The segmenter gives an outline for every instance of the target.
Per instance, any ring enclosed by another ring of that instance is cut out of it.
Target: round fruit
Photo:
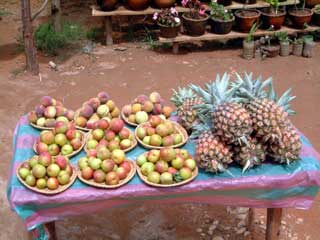
[[[73,147],[69,144],[65,144],[67,145],[62,146],[61,151],[62,155],[68,155],[72,153],[73,151]]]
[[[155,128],[156,127],[162,122],[162,119],[157,115],[152,115],[150,118],[149,123],[150,121],[151,126]]]
[[[115,164],[113,160],[109,159],[108,160],[104,160],[101,164],[101,167],[103,171],[107,173],[113,171]]]
[[[176,153],[174,149],[172,148],[162,148],[160,151],[160,157],[161,159],[166,161],[168,162],[173,160],[174,158],[175,160],[176,154]]]
[[[112,160],[117,164],[121,164],[125,159],[125,155],[124,151],[123,151],[119,149],[115,149],[112,153],[111,156]]]
[[[177,133],[178,134],[174,134],[173,136],[173,140],[175,146],[176,145],[182,142],[183,138],[182,140],[182,135]]]
[[[154,165],[154,164],[150,162],[148,162],[144,163],[141,167],[141,171],[143,175],[148,176],[149,173],[154,171],[155,166]]]
[[[143,154],[139,156],[136,161],[139,167],[140,165],[140,168],[143,164],[147,162],[147,157]]]
[[[149,151],[147,157],[148,161],[154,163],[156,163],[160,158],[160,151],[155,149],[153,149]]]
[[[50,177],[47,181],[47,186],[50,190],[54,190],[58,188],[59,187],[59,183],[57,178],[53,177]]]
[[[140,124],[148,121],[148,114],[146,112],[142,111],[138,111],[135,115],[135,119],[138,124]]]
[[[173,109],[169,106],[164,106],[162,110],[162,111],[166,118],[169,118],[171,114],[173,111]]]
[[[160,173],[163,173],[167,171],[169,167],[168,163],[166,161],[162,160],[158,161],[155,165],[155,170]]]
[[[39,189],[43,189],[46,188],[47,184],[46,180],[44,178],[41,178],[37,179],[36,183],[36,187]]]
[[[49,152],[51,156],[55,156],[59,154],[60,150],[59,146],[58,145],[54,143],[54,144],[49,145],[48,148],[48,152]]]
[[[168,172],[172,174],[173,175],[175,175],[178,171],[178,170],[172,167],[169,167],[168,170]]]
[[[105,180],[106,175],[102,170],[98,169],[99,170],[95,170],[93,174],[93,178],[95,182],[100,183],[104,182]]]
[[[120,164],[120,167],[123,167],[127,172],[128,174],[131,170],[131,165],[129,161],[126,160]]]
[[[18,172],[20,177],[21,177],[24,181],[29,174],[30,176],[30,170],[26,168],[22,168],[24,167],[20,168]]]
[[[61,155],[57,156],[54,160],[54,161],[60,168],[60,169],[64,170],[67,166],[69,163],[69,159],[67,157]]]
[[[100,141],[104,136],[104,131],[101,129],[95,129],[94,131],[93,129],[92,135],[95,140]]]
[[[115,118],[111,120],[110,123],[110,130],[114,131],[115,133],[119,133],[123,128],[124,127],[124,123],[123,120],[122,120],[118,118]]]
[[[136,132],[138,138],[142,140],[147,134],[146,129],[142,127],[138,127],[138,128]]]
[[[161,184],[172,184],[173,182],[173,176],[172,174],[168,172],[165,172],[161,174],[160,179]]]
[[[46,169],[43,165],[39,164],[36,164],[32,169],[32,173],[34,177],[39,178],[43,178],[46,174]]]
[[[98,141],[93,139],[92,139],[88,141],[87,144],[87,149],[95,149],[98,144]]]
[[[55,139],[55,137],[52,131],[44,131],[40,133],[40,141],[47,144],[47,145],[51,145],[50,144],[54,143]]]
[[[142,108],[141,104],[137,103],[134,103],[131,108],[132,113],[135,114],[140,111],[142,110]]]
[[[86,167],[88,166],[88,158],[86,157],[81,157],[78,162],[78,167],[79,165],[80,170],[82,170]]]
[[[165,124],[159,124],[156,128],[156,133],[162,137],[164,137],[168,135],[169,133],[169,132]]]
[[[150,145],[155,146],[161,146],[162,142],[162,140],[161,136],[157,134],[153,134],[150,139]]]
[[[148,181],[152,182],[153,183],[158,184],[160,181],[160,174],[157,172],[153,171],[153,172],[148,173],[147,177]]]
[[[186,159],[184,163],[184,166],[190,169],[190,170],[194,170],[196,167],[196,163],[194,159]]]
[[[60,171],[60,167],[57,164],[53,163],[51,164],[47,167],[47,172],[48,176],[53,177],[59,176],[58,175]]]
[[[27,184],[27,185],[31,186],[35,186],[36,182],[36,178],[32,175],[31,174],[26,176],[25,181]]]
[[[40,163],[38,161],[38,156],[34,156],[28,161],[31,168],[33,168],[36,164]]]
[[[93,175],[93,169],[92,169],[89,167],[85,167],[85,168],[81,170],[81,175],[84,179],[88,180],[92,179]]]
[[[181,168],[179,172],[181,176],[184,180],[186,180],[192,177],[192,172],[189,168],[185,167]]]
[[[58,181],[60,185],[65,185],[69,183],[70,182],[70,178],[69,174],[65,173],[61,174],[59,174],[58,177]]]
[[[119,177],[117,173],[115,172],[109,172],[106,176],[105,180],[107,185],[115,185],[119,183]]]
[[[174,167],[176,169],[180,169],[182,168],[184,164],[184,159],[180,156],[178,156],[174,159],[173,159],[171,163],[172,167]]]
[[[151,137],[149,136],[145,136],[143,139],[143,143],[147,145],[151,145],[150,144]]]
[[[118,134],[121,140],[126,139],[128,139],[130,135],[130,131],[126,128],[123,128]]]
[[[102,159],[100,160],[104,160],[110,158],[111,154],[107,147],[103,146],[101,148],[100,146],[97,150],[97,158]]]
[[[89,166],[94,170],[96,170],[100,168],[102,162],[101,159],[97,158],[92,158],[90,159],[89,160]]]
[[[126,169],[123,167],[118,167],[116,171],[117,174],[120,180],[124,179],[126,178],[128,173]]]

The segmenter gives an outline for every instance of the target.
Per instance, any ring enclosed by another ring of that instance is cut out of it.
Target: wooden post
[[[172,47],[173,54],[178,54],[179,52],[179,43],[177,42],[173,42]]]
[[[33,29],[31,16],[30,1],[31,0],[21,0],[21,8],[22,26],[23,38],[24,42],[24,46],[26,58],[26,69],[32,73],[32,74],[37,75],[39,74],[39,65],[37,60],[35,42],[34,43]]]
[[[62,27],[61,18],[62,13],[61,12],[61,5],[60,0],[52,0],[51,10],[53,18],[53,25],[56,32],[60,32]]]
[[[277,240],[279,236],[280,232],[281,221],[282,217],[282,208],[268,208],[267,211],[267,223],[266,236],[266,240]]]
[[[105,21],[106,37],[106,45],[111,45],[113,44],[112,31],[112,18],[111,16],[107,16],[105,17]]]

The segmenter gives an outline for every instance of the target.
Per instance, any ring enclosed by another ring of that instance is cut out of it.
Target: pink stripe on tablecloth
[[[65,203],[79,201],[85,201],[88,199],[96,200],[118,198],[120,195],[122,199],[128,197],[159,196],[166,195],[170,193],[179,194],[201,191],[251,189],[255,188],[258,189],[284,189],[292,187],[297,187],[320,186],[320,180],[319,171],[304,171],[295,174],[293,178],[291,175],[259,176],[254,176],[230,179],[218,179],[196,180],[186,185],[175,188],[166,188],[168,189],[154,188],[150,187],[144,184],[129,184],[118,189],[106,191],[102,189],[98,189],[90,187],[80,188],[71,188],[61,194],[49,197],[44,195],[33,193],[23,187],[19,188],[13,188],[10,199],[14,205],[35,204]]]
[[[35,225],[60,219],[66,216],[72,216],[86,214],[91,214],[108,208],[125,206],[129,204],[159,204],[194,203],[211,204],[229,206],[256,207],[273,208],[292,207],[304,209],[308,209],[312,206],[313,198],[304,196],[291,197],[283,199],[273,200],[266,200],[250,199],[242,197],[228,196],[191,196],[189,197],[175,198],[148,200],[109,200],[92,203],[82,203],[70,206],[65,206],[41,210],[40,210],[25,220],[26,227],[31,228]]]
[[[29,125],[28,115],[27,117],[27,115],[23,115],[20,119],[18,123],[20,125]]]
[[[18,149],[32,148],[35,141],[37,137],[38,136],[28,134],[25,134],[21,135],[17,138],[16,147]]]

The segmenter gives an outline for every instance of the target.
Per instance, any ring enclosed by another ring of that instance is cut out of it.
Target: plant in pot
[[[255,31],[259,28],[258,27],[256,23],[254,23],[249,32],[247,36],[243,41],[243,55],[242,53],[243,58],[247,59],[248,60],[252,59],[254,56],[255,49],[254,36]]]
[[[235,12],[236,24],[239,31],[244,32],[250,32],[250,30],[252,27],[254,23],[258,23],[261,13],[259,10],[253,9],[246,9],[245,7],[242,9],[240,9]]]
[[[138,11],[139,10],[143,10],[147,8],[148,8],[149,4],[149,0],[128,0],[126,1],[130,9]]]
[[[212,1],[210,4],[210,16],[209,23],[211,27],[211,32],[218,34],[227,34],[231,32],[232,28],[235,18],[232,12],[224,8],[224,6]]]
[[[295,1],[295,7],[290,9],[289,9],[288,13],[290,18],[292,22],[293,27],[300,29],[303,29],[309,23],[310,23],[313,13],[311,9],[305,8],[305,1],[302,2],[302,7],[300,8],[297,7],[297,3]]]
[[[305,57],[309,57],[309,58],[313,56],[314,55],[314,51],[315,43],[312,35],[307,35],[303,37],[303,38],[304,45],[302,55]]]
[[[286,11],[284,10],[279,9],[279,0],[268,0],[266,1],[270,4],[270,8],[268,8],[264,10],[261,11],[261,17],[264,28],[268,29],[269,28],[273,25],[273,29],[277,30],[281,28],[281,27],[284,23],[286,14]]]
[[[209,18],[209,15],[205,13],[205,8],[203,4],[198,0],[182,0],[182,5],[189,8],[189,11],[184,13],[183,14],[182,16],[184,28],[187,34],[193,36],[200,36],[204,34],[206,29],[206,25]]]
[[[290,41],[291,41],[288,36],[287,32],[283,31],[285,32],[277,32],[275,33],[275,37],[279,40],[280,46],[280,56],[289,56],[290,54]]]
[[[177,11],[174,7],[170,7],[172,8],[163,9],[158,13],[159,12],[154,13],[153,18],[157,23],[160,29],[160,36],[166,38],[173,38],[177,36],[180,30],[181,22]]]
[[[313,9],[313,12],[312,21],[315,25],[320,26],[320,4],[316,5]]]
[[[266,36],[261,39],[263,39],[262,43],[260,47],[262,55],[266,56],[267,57],[275,57],[279,55],[280,50],[280,46],[278,45],[272,45],[271,42],[272,38],[270,36]]]
[[[293,42],[292,54],[296,56],[301,56],[303,51],[303,39],[301,38],[295,38]]]

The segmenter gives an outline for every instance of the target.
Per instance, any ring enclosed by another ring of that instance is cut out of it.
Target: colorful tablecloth
[[[235,165],[229,168],[231,174],[225,173],[214,175],[201,171],[196,179],[189,184],[174,188],[153,188],[146,185],[136,175],[127,185],[114,190],[98,189],[85,185],[77,179],[70,189],[60,194],[53,196],[48,196],[36,193],[27,189],[20,183],[15,175],[16,168],[19,163],[26,160],[34,155],[32,147],[35,138],[39,135],[39,131],[29,126],[26,116],[20,119],[14,133],[13,146],[13,156],[10,179],[8,185],[7,194],[11,207],[23,220],[28,230],[38,229],[39,239],[45,239],[46,236],[41,224],[70,216],[96,212],[102,209],[124,206],[131,204],[184,203],[204,203],[234,206],[271,208],[286,207],[309,209],[320,187],[320,156],[305,137],[301,134],[302,145],[301,160],[288,165],[279,165],[267,163],[255,168],[251,169],[244,174],[241,173],[241,168]],[[139,146],[127,154],[128,159],[133,159],[147,150]],[[183,147],[193,154],[195,150],[195,144],[190,141]],[[78,159],[85,155],[83,151],[71,159],[71,164],[76,164]]]

